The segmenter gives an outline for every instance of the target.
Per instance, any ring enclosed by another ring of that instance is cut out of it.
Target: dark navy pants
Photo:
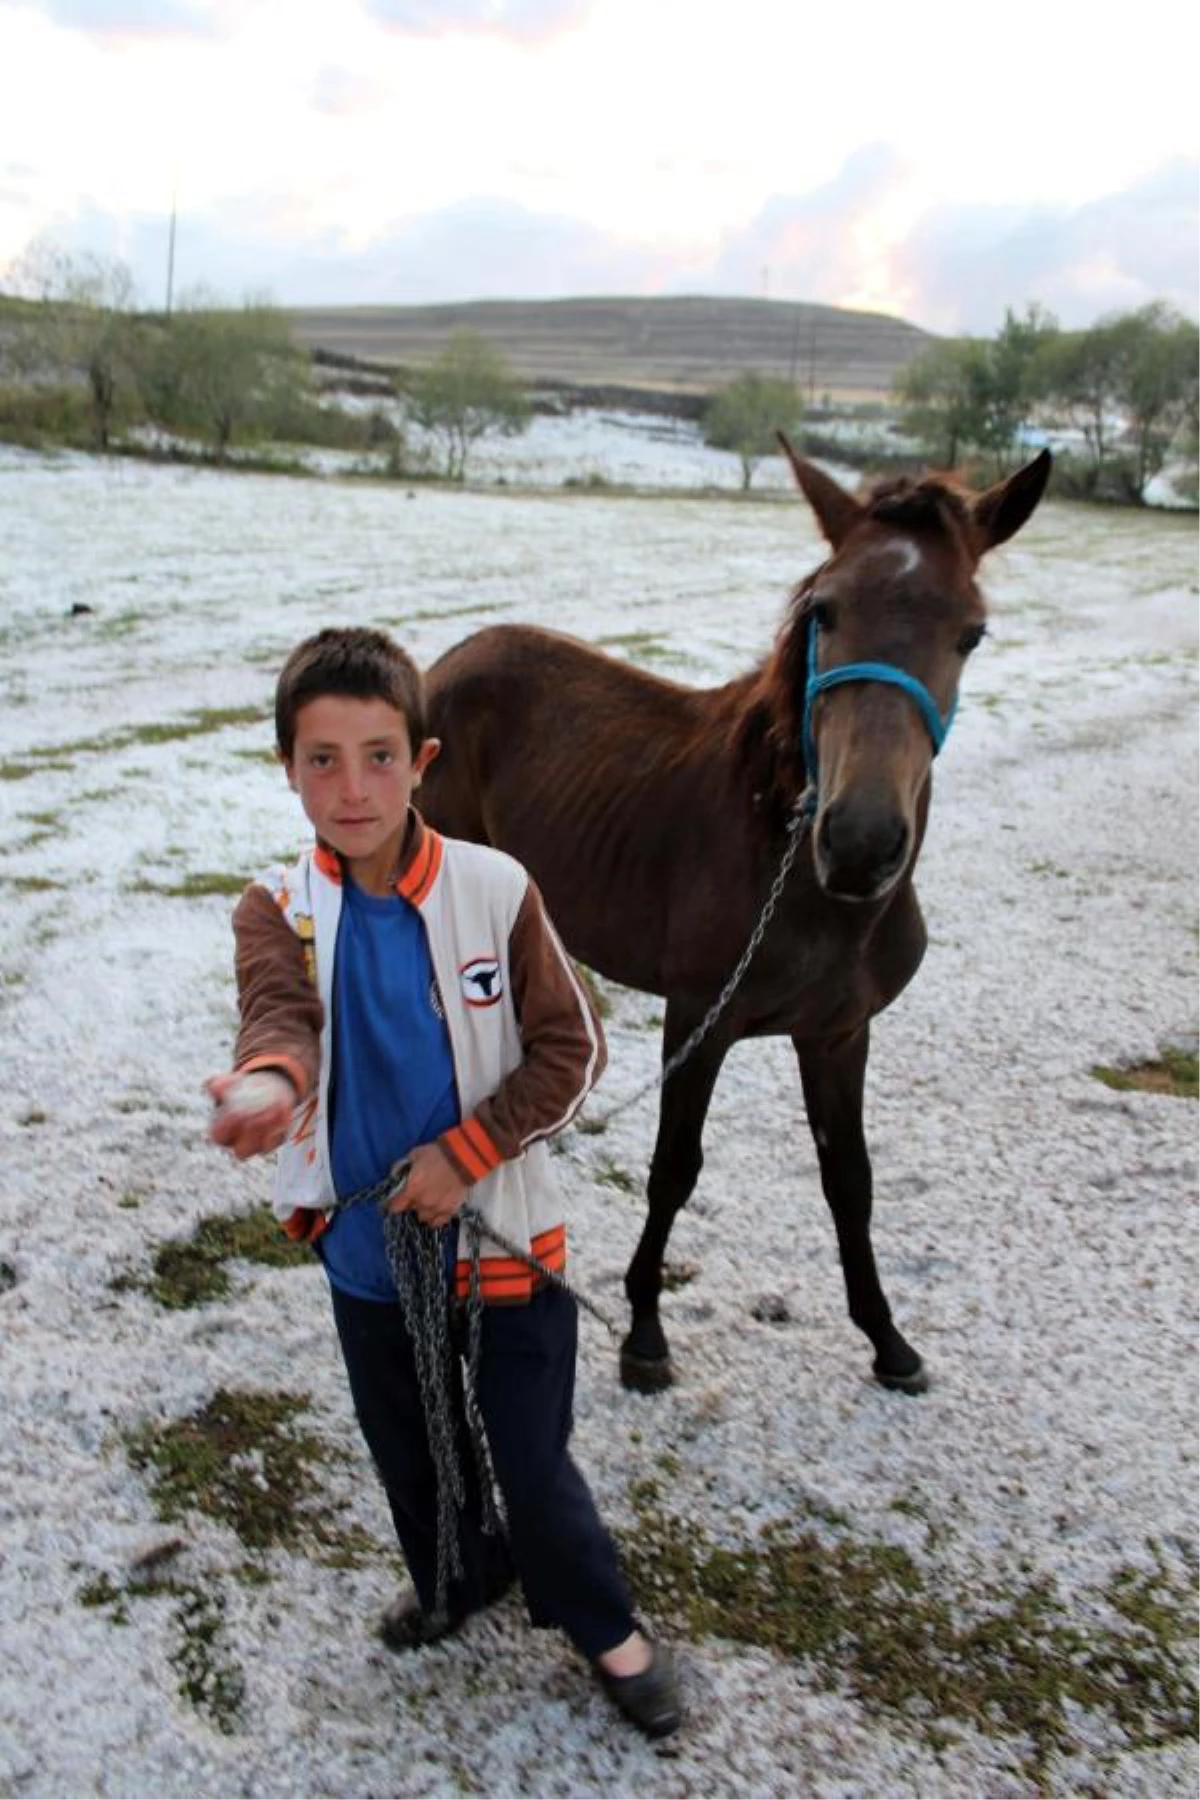
[[[478,1397],[507,1518],[509,1547],[533,1624],[561,1627],[589,1660],[619,1644],[636,1626],[614,1543],[570,1454],[578,1314],[573,1298],[550,1284],[535,1293],[528,1305],[484,1307]],[[359,1424],[385,1487],[401,1548],[423,1608],[433,1610],[436,1589],[436,1481],[411,1347],[399,1306],[356,1298],[332,1287],[333,1310]],[[468,1487],[468,1503],[459,1521],[465,1576],[449,1596],[451,1612],[475,1610],[500,1573],[508,1553],[483,1532],[475,1460],[465,1425],[459,1380],[456,1398],[459,1461]]]

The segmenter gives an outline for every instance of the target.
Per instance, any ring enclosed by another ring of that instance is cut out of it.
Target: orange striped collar
[[[404,899],[418,907],[427,899],[437,879],[443,859],[443,840],[440,834],[427,825],[415,808],[410,808],[410,829],[400,872],[395,884],[395,891]],[[339,886],[344,878],[339,856],[331,846],[318,839],[314,853],[314,862],[319,871]]]
[[[426,824],[414,807],[411,811],[413,826],[406,852],[406,859],[396,883],[396,890],[401,897],[418,907],[426,900],[438,877],[443,857],[443,841],[440,835]]]
[[[319,871],[335,884],[340,885],[343,878],[340,860],[335,850],[322,841],[318,840],[314,854],[314,862]]]

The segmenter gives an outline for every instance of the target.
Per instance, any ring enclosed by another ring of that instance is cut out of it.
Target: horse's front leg
[[[874,1375],[884,1386],[912,1393],[924,1391],[928,1384],[921,1358],[893,1324],[891,1310],[879,1280],[871,1240],[872,1172],[863,1129],[863,1094],[869,1047],[869,1025],[864,1025],[853,1037],[834,1044],[815,1045],[794,1039],[809,1122],[816,1144],[824,1193],[835,1222],[851,1318],[874,1344]]]
[[[672,1383],[674,1374],[659,1314],[665,1250],[676,1214],[692,1194],[703,1164],[702,1133],[715,1082],[730,1044],[715,1031],[664,1084],[661,1097],[658,1132],[647,1184],[648,1213],[639,1242],[626,1274],[625,1287],[632,1314],[631,1329],[620,1350],[620,1376],[625,1387],[643,1392],[658,1392]],[[668,1001],[663,1042],[664,1063],[681,1046],[702,1015],[698,1012],[682,1016],[679,1008]]]

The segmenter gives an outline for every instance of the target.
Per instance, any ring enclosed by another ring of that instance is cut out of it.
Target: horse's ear
[[[776,435],[790,463],[797,482],[813,510],[827,540],[835,552],[862,518],[864,510],[856,499],[845,491],[839,484],[813,464],[797,454],[783,432],[779,431]]]
[[[972,515],[981,555],[1010,538],[1025,524],[1043,496],[1052,466],[1050,450],[1043,449],[1035,459],[1005,480],[988,489],[973,502]]]

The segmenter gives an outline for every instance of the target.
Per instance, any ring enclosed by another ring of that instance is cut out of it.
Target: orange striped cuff
[[[473,1184],[497,1168],[504,1158],[478,1119],[472,1116],[440,1136],[437,1141],[462,1177]]]
[[[487,1303],[520,1303],[528,1301],[535,1288],[544,1284],[546,1278],[514,1257],[484,1257],[480,1264],[480,1297]],[[530,1254],[556,1274],[562,1274],[566,1266],[566,1234],[564,1226],[560,1225],[533,1238]],[[470,1264],[468,1259],[458,1259],[455,1272],[455,1294],[458,1299],[468,1299],[470,1290]]]
[[[314,1244],[329,1224],[328,1214],[309,1208],[295,1208],[286,1220],[281,1221],[282,1229],[288,1238],[295,1242]]]

